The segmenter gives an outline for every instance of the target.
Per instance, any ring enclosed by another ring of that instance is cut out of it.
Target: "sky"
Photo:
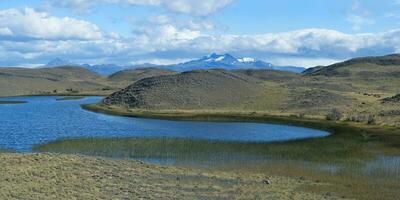
[[[308,67],[331,64],[354,57],[371,56],[400,53],[400,0],[281,0],[277,1],[261,0],[90,0],[0,0],[0,66],[33,67],[43,65],[56,57],[76,63],[102,64],[107,63],[129,65],[145,63],[164,64],[178,63],[213,53],[229,53],[237,57],[254,57],[278,65],[288,65]]]

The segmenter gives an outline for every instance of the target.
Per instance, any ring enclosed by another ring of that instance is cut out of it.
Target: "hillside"
[[[192,109],[233,108],[244,105],[251,104],[253,100],[259,96],[262,88],[257,79],[244,75],[223,70],[200,70],[181,73],[182,74],[155,77],[143,79],[118,92],[111,95],[103,100],[102,104],[110,106],[115,105],[130,108],[155,109]]]
[[[106,79],[95,73],[86,69],[78,67],[64,66],[63,67],[51,68],[30,69],[24,68],[0,68],[0,96],[19,95],[41,94],[50,93],[54,94],[63,93],[75,93],[96,91],[106,87]]]
[[[334,108],[340,112],[340,120],[387,125],[400,126],[400,110],[395,95],[400,93],[400,68],[398,64],[399,56],[394,54],[389,56],[377,57],[359,58],[325,67],[319,67],[313,70],[308,70],[309,73],[301,74],[271,70],[264,70],[248,69],[228,71],[224,70],[208,70],[187,72],[180,74],[144,79],[106,98],[101,104],[113,107],[136,109],[169,110],[203,110],[247,112],[258,112],[276,115],[293,115],[310,117],[325,118]]]
[[[168,70],[153,68],[143,68],[128,70],[124,70],[116,73],[108,77],[104,77],[93,71],[83,67],[73,66],[63,66],[59,67],[39,68],[0,68],[0,96],[33,95],[75,95],[82,94],[107,95],[124,88],[141,79],[155,76],[176,74],[176,72]]]
[[[156,68],[136,68],[138,69],[133,69],[123,70],[115,73],[109,76],[108,79],[113,82],[119,82],[123,84],[127,84],[126,87],[134,82],[135,82],[144,78],[155,77],[153,76],[172,75],[178,73],[176,72],[171,70]]]
[[[372,57],[364,57],[351,59],[347,61],[334,64],[329,66],[312,68],[305,71],[305,74],[314,75],[337,76],[348,76],[355,75],[364,76],[368,75],[391,76],[399,76],[398,69],[397,69],[400,65],[400,54],[391,54],[391,55]],[[383,70],[376,69],[379,67],[384,67]],[[368,73],[362,73],[365,72],[370,72]],[[395,73],[392,71],[395,70]],[[387,73],[383,72],[387,71]]]

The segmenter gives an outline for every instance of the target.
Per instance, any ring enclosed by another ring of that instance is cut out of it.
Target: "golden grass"
[[[289,178],[262,173],[258,174],[241,172],[241,173],[170,167],[164,167],[133,161],[111,160],[78,156],[70,156],[50,154],[0,154],[1,163],[0,168],[0,199],[7,199],[284,199],[302,199],[307,200],[318,199],[337,199],[337,195],[320,195],[300,190],[303,186],[325,185],[314,181]],[[264,183],[267,178],[272,182],[268,185]]]

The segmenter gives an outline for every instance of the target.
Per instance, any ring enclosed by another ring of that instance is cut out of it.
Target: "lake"
[[[80,108],[80,104],[88,104],[98,102],[102,97],[87,97],[82,99],[66,101],[56,101],[61,97],[45,96],[33,97],[14,97],[0,98],[1,101],[24,101],[28,103],[20,104],[0,105],[0,148],[14,150],[20,152],[27,152],[31,151],[34,145],[46,143],[52,141],[63,139],[96,137],[103,138],[130,137],[160,137],[183,138],[223,141],[258,142],[269,142],[293,140],[298,139],[322,137],[329,136],[328,132],[307,128],[291,126],[259,123],[237,123],[178,121],[147,119],[113,116],[95,113],[84,110]]]

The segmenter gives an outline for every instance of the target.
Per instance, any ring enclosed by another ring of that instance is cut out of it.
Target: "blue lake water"
[[[98,102],[101,98],[99,97],[87,97],[81,100],[61,101],[56,101],[57,97],[11,97],[9,98],[0,98],[0,100],[14,100],[27,101],[27,104],[7,105],[0,105],[0,148],[10,149],[22,152],[29,152],[33,145],[39,144],[61,139],[93,137],[176,137],[215,140],[242,141],[254,141],[263,142],[282,141],[318,137],[324,137],[330,134],[323,131],[300,127],[280,125],[256,123],[233,123],[178,121],[146,119],[112,116],[95,113],[84,110],[80,108],[80,104],[85,104]]]

